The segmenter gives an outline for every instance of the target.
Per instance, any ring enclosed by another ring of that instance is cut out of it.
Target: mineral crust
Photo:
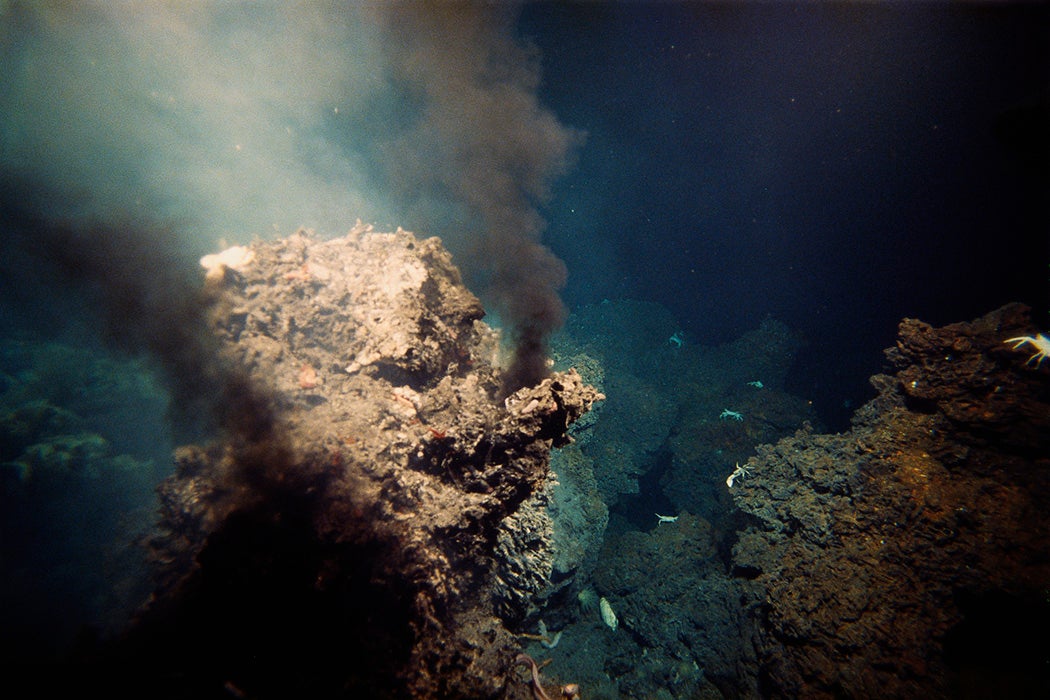
[[[747,600],[754,617],[760,666],[756,687],[769,697],[1038,697],[1050,692],[1043,669],[1050,653],[1044,632],[1049,621],[1050,560],[1047,547],[1050,525],[1050,371],[1027,362],[1029,353],[1014,351],[1003,339],[1035,334],[1026,307],[1013,303],[972,322],[936,328],[911,318],[902,321],[897,345],[886,351],[890,372],[871,379],[879,395],[856,413],[850,432],[824,436],[807,431],[760,448],[749,464],[751,475],[732,489],[735,502],[756,521],[742,533],[734,551],[734,573],[752,584]]]
[[[520,648],[496,612],[495,601],[516,598],[500,587],[495,550],[520,507],[547,480],[550,448],[568,443],[567,428],[601,397],[572,371],[559,373],[507,397],[499,396],[498,335],[480,320],[484,314],[437,238],[421,240],[409,232],[378,233],[360,224],[345,237],[321,241],[303,230],[283,240],[253,243],[249,263],[211,273],[205,283],[215,299],[213,323],[227,367],[241,375],[245,415],[218,440],[177,450],[177,472],[163,484],[161,523],[150,543],[159,571],[154,599],[116,655],[134,658],[136,671],[124,684],[154,697],[203,697],[224,689],[234,697],[492,697],[507,693],[508,672]]]

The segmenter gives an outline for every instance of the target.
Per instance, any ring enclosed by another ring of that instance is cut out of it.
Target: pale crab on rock
[[[1008,339],[1003,341],[1005,343],[1015,343],[1012,349],[1017,349],[1026,343],[1030,344],[1038,351],[1031,356],[1025,364],[1029,364],[1033,361],[1037,361],[1036,364],[1037,369],[1041,364],[1043,360],[1050,356],[1050,336],[1040,333],[1034,336],[1021,336]]]

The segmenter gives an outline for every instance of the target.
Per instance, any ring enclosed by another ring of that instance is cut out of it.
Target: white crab
[[[727,487],[732,488],[736,479],[750,475],[750,467],[746,465],[742,466],[738,463],[736,463],[734,471],[727,477],[726,481]]]
[[[1015,343],[1013,348],[1016,349],[1026,343],[1030,344],[1038,351],[1031,356],[1025,364],[1030,364],[1033,360],[1037,360],[1036,367],[1040,366],[1043,360],[1050,356],[1050,338],[1045,334],[1040,333],[1035,336],[1023,336],[1007,339],[1003,343]]]

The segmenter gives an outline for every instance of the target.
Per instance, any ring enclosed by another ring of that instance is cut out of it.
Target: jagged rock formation
[[[1050,616],[1050,560],[1047,556],[1050,503],[1050,368],[1026,362],[1030,354],[1012,349],[1003,339],[1035,334],[1026,308],[1014,303],[974,321],[935,328],[913,319],[902,322],[898,343],[886,353],[895,374],[873,377],[879,396],[858,411],[849,433],[820,436],[806,431],[759,449],[747,475],[732,490],[739,507],[759,520],[743,533],[734,551],[736,575],[751,579],[750,604],[758,626],[759,690],[767,697],[1040,697],[1050,693],[1044,669],[1050,654],[1045,632]]]
[[[126,643],[110,653],[123,661],[134,657],[139,672],[125,684],[150,696],[203,697],[224,691],[240,697],[492,697],[504,693],[518,644],[496,613],[496,602],[527,601],[534,591],[505,590],[518,579],[498,576],[497,541],[504,559],[533,542],[541,526],[515,539],[516,512],[547,480],[550,448],[567,442],[567,428],[601,396],[571,371],[556,373],[538,385],[501,399],[496,334],[480,321],[484,310],[465,287],[438,238],[420,240],[408,232],[378,233],[359,225],[348,236],[323,242],[302,231],[286,239],[258,244],[208,279],[216,299],[214,325],[229,364],[255,394],[238,429],[213,444],[180,448],[176,474],[161,487],[162,524],[151,544],[160,568],[155,599]],[[535,577],[521,570],[521,580],[533,586]]]

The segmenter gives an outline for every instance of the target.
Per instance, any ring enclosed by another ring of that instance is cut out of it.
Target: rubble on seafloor
[[[549,528],[533,523],[546,513],[522,514],[548,476],[550,449],[568,443],[567,428],[601,396],[573,371],[553,373],[537,385],[501,397],[498,334],[481,321],[484,309],[464,285],[438,238],[420,239],[408,232],[379,233],[359,224],[347,236],[324,241],[304,231],[273,242],[256,242],[236,257],[239,264],[210,269],[206,283],[215,299],[213,325],[226,360],[265,401],[267,417],[210,444],[184,446],[176,452],[176,472],[160,487],[161,522],[150,544],[159,571],[154,598],[124,642],[111,652],[136,670],[125,684],[150,683],[150,696],[199,697],[224,690],[236,697],[512,697],[529,693],[526,683],[509,684],[520,645],[498,613],[515,614],[549,575]]]

